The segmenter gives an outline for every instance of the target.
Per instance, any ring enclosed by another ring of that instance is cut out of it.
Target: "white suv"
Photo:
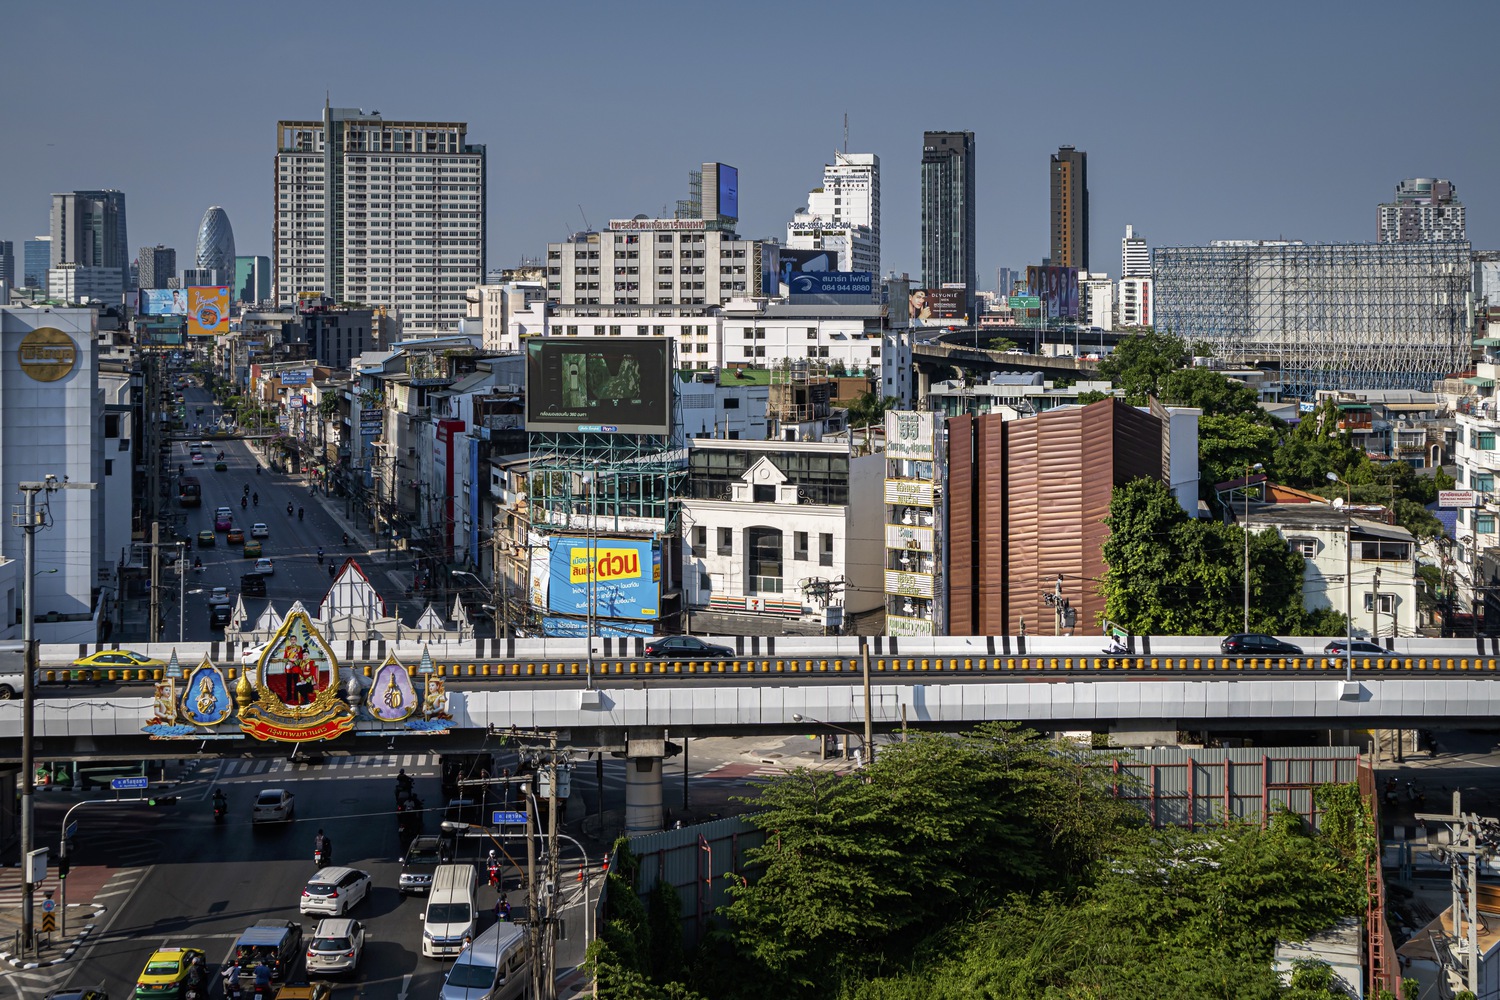
[[[309,976],[335,975],[355,972],[360,959],[365,938],[365,929],[359,921],[341,917],[322,919],[318,924],[305,953],[306,970]]]

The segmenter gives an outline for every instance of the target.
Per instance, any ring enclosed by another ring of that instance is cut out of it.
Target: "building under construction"
[[[1396,388],[1429,390],[1437,378],[1468,366],[1472,337],[1467,305],[1472,269],[1469,242],[1370,244],[1306,244],[1275,241],[1224,241],[1205,246],[1156,248],[1153,257],[1156,299],[1155,326],[1193,343],[1206,342],[1216,357],[1231,362],[1270,362],[1280,365],[1284,396],[1311,400],[1317,390]]]

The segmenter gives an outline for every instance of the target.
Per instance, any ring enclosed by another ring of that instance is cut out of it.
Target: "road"
[[[299,476],[275,473],[263,466],[244,441],[206,439],[216,451],[205,450],[205,464],[192,466],[188,442],[174,444],[171,465],[174,476],[179,465],[202,484],[202,505],[198,508],[176,508],[185,517],[179,533],[191,542],[186,563],[201,557],[202,571],[188,569],[180,587],[186,592],[180,632],[176,601],[179,582],[173,574],[163,575],[164,598],[173,605],[162,612],[166,622],[163,637],[203,641],[222,637],[222,631],[211,628],[208,617],[208,597],[213,587],[227,587],[232,599],[239,594],[241,576],[254,570],[254,560],[243,557],[242,547],[227,545],[224,532],[216,533],[213,547],[198,547],[197,533],[213,529],[215,508],[230,507],[235,526],[245,530],[247,541],[253,523],[266,523],[271,535],[261,541],[264,556],[273,559],[275,573],[267,579],[267,599],[283,612],[297,599],[314,616],[331,582],[329,567],[337,568],[345,557],[364,555],[357,538],[344,545],[343,531]],[[191,387],[184,391],[191,420],[198,405],[205,409],[203,420],[211,420],[217,411],[207,390]],[[252,620],[264,606],[264,600],[246,598],[246,606]],[[217,451],[223,451],[227,471],[213,471]],[[241,498],[259,496],[259,503],[241,507]],[[390,580],[376,579],[376,586],[390,586]],[[317,555],[320,546],[326,554],[320,566]]]

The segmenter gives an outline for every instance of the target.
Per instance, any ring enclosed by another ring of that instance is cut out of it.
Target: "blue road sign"
[[[64,838],[70,840],[76,835],[78,825],[78,821],[73,821],[68,824],[64,832]]]
[[[135,776],[131,777],[120,777],[111,779],[111,788],[116,790],[129,789],[146,789],[149,785],[149,779],[144,776]]]
[[[507,811],[497,810],[492,812],[492,825],[518,825],[527,823],[527,813],[523,811]]]
[[[43,901],[41,905],[44,912],[49,913],[53,912],[56,907],[56,903],[52,898],[48,898]]]

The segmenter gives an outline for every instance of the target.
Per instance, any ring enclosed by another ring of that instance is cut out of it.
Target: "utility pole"
[[[149,642],[156,643],[160,641],[160,627],[159,552],[159,521],[153,521],[151,536],[151,583],[149,629]]]
[[[1452,793],[1452,810],[1450,814],[1416,813],[1414,818],[1420,822],[1447,824],[1447,843],[1441,844],[1430,838],[1428,844],[1413,846],[1414,851],[1430,854],[1450,866],[1452,930],[1448,942],[1451,956],[1465,960],[1466,967],[1464,976],[1468,990],[1478,995],[1480,957],[1478,939],[1480,917],[1478,913],[1479,863],[1492,861],[1496,854],[1494,846],[1500,836],[1500,819],[1461,812],[1461,792]],[[1441,949],[1433,948],[1445,972],[1449,966]]]
[[[870,682],[870,654],[868,638],[862,636],[860,640],[862,682],[864,706],[864,732],[863,736],[867,757],[866,766],[873,764],[875,756],[872,728],[872,702]]]
[[[1373,575],[1371,610],[1372,620],[1372,640],[1378,640],[1380,635],[1379,628],[1379,615],[1380,595],[1379,591],[1380,575],[1380,568],[1375,568]]]

